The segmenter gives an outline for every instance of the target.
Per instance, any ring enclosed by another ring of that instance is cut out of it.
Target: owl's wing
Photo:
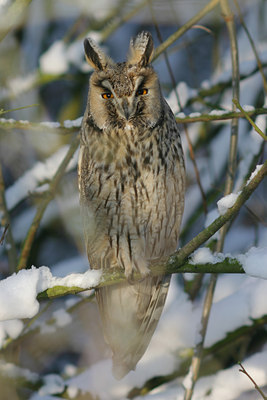
[[[149,277],[151,276],[131,285],[127,282],[101,288],[96,290],[96,295],[103,325],[105,338],[113,352],[113,374],[117,379],[121,379],[131,370],[135,369],[137,363],[143,355],[147,348],[153,334],[155,330],[163,309],[167,294],[170,280],[170,276]]]

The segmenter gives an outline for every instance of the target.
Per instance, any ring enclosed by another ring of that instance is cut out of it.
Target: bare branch
[[[36,233],[39,226],[44,213],[48,205],[53,198],[56,192],[59,182],[64,174],[67,166],[74,154],[78,147],[79,143],[79,135],[76,135],[73,140],[66,155],[60,165],[58,169],[50,183],[48,192],[46,194],[40,202],[37,207],[36,213],[34,217],[33,221],[27,233],[21,252],[18,264],[17,269],[18,270],[25,268],[26,266],[29,255]]]
[[[239,363],[240,367],[239,371],[245,374],[251,381],[254,385],[255,388],[260,394],[264,400],[267,400],[267,396],[264,395],[264,394],[255,381],[246,370],[241,363],[240,361]]]

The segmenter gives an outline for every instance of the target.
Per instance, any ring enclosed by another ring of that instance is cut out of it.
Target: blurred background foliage
[[[116,61],[122,61],[127,53],[130,38],[142,30],[151,31],[156,48],[207,5],[208,1],[155,0],[148,1],[108,0],[44,0],[21,1],[1,0],[0,6],[0,107],[3,111],[0,120],[0,156],[7,204],[15,247],[18,256],[38,206],[46,195],[47,186],[62,158],[60,151],[78,134],[80,119],[85,109],[90,69],[85,63],[82,44],[84,37],[90,36],[97,40]],[[212,112],[231,111],[231,61],[227,29],[218,4],[197,24],[187,31],[154,61],[153,65],[159,76],[163,92],[178,117],[182,118],[181,112],[194,117]],[[63,300],[54,301],[39,319],[48,322],[42,335],[31,333],[28,338],[26,327],[20,340],[4,346],[3,357],[43,375],[50,373],[64,374],[64,368],[70,364],[82,369],[105,357],[108,351],[99,333],[100,327],[95,303],[81,298],[79,305],[72,312],[72,324],[57,329],[53,335],[47,327],[53,325],[52,311],[65,304]],[[201,230],[216,207],[216,200],[223,195],[229,147],[230,120],[213,122],[209,120],[181,125],[187,168],[187,191],[185,215],[181,237],[181,246]],[[76,167],[77,151],[71,164],[57,186],[56,194],[46,208],[28,257],[27,267],[49,265],[59,276],[73,271],[80,272],[87,270],[79,210]],[[252,197],[235,221],[226,238],[225,251],[245,252],[253,245],[259,245],[266,237],[266,182]],[[235,4],[231,3],[235,16],[239,49],[241,80],[241,92],[240,103],[259,109],[266,106],[263,80]],[[233,365],[243,355],[258,350],[266,341],[266,327],[261,320],[253,332],[245,332],[209,359],[203,374]],[[264,145],[246,120],[242,118],[239,129],[241,140],[237,158],[238,167],[236,184],[242,185],[256,165],[264,160]],[[265,71],[267,63],[267,5],[265,0],[239,1],[243,18],[258,51]],[[207,283],[205,278],[178,277],[176,282],[187,291],[192,299],[201,299]],[[2,399],[29,398],[35,389],[19,382],[15,386],[3,381]],[[13,272],[5,245],[0,248],[0,273],[2,279]],[[252,117],[266,133],[265,115]],[[185,375],[189,357],[174,376]],[[7,112],[22,107],[27,108]],[[68,120],[78,120],[74,124]]]

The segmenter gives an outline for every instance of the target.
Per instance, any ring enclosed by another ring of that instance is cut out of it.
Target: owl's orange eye
[[[146,88],[141,88],[143,89],[138,89],[136,92],[136,96],[145,95],[148,93],[148,89]]]
[[[114,97],[112,93],[110,92],[104,92],[106,93],[102,93],[102,98],[106,100]]]

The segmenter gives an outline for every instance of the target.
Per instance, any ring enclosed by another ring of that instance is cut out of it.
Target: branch
[[[239,363],[240,367],[239,371],[245,374],[251,381],[254,385],[255,388],[260,394],[264,400],[267,400],[267,398],[264,394],[263,392],[259,387],[255,381],[249,374],[246,370],[241,363],[240,361]]]
[[[254,122],[250,117],[248,113],[248,112],[245,111],[240,104],[237,99],[233,99],[233,102],[238,109],[244,114],[244,116],[252,126],[259,135],[266,141],[267,141],[267,137],[263,132]]]
[[[68,134],[73,133],[77,131],[81,124],[81,120],[80,119],[69,121],[64,121],[63,125],[58,122],[42,122],[38,123],[32,122],[25,120],[17,120],[13,119],[0,118],[0,126],[6,130],[20,129],[29,131],[30,130],[43,132],[45,130],[46,132],[60,134]],[[266,112],[267,114],[267,109]]]
[[[11,228],[10,217],[7,206],[6,202],[5,191],[5,185],[3,177],[2,168],[0,164],[0,212],[1,226],[4,227],[4,231],[1,237],[0,244],[4,244],[3,243],[6,236],[6,249],[7,251],[9,268],[11,273],[15,272],[16,268],[17,260],[17,252],[15,243]]]
[[[243,118],[247,115],[250,117],[265,114],[267,114],[267,108],[258,108],[253,110],[244,112],[244,110],[241,111],[243,112],[214,110],[211,113],[195,115],[193,113],[187,116],[186,115],[182,116],[178,114],[176,117],[176,121],[179,123],[205,122],[222,121],[231,119],[236,118]]]
[[[153,266],[151,271],[152,275],[168,274],[189,272],[194,273],[237,273],[244,273],[241,263],[237,259],[227,258],[215,264],[210,263],[198,265],[193,264],[188,258],[192,253],[218,231],[224,224],[232,219],[239,211],[242,206],[255,190],[267,174],[267,160],[253,178],[248,182],[239,195],[234,205],[223,215],[219,217],[183,247],[161,263]],[[70,294],[76,294],[85,290],[97,288],[118,283],[125,280],[125,275],[123,270],[116,269],[112,270],[105,270],[102,275],[100,284],[98,286],[86,288],[58,286],[48,289],[38,295],[38,299],[42,299],[53,298]],[[138,273],[134,273],[134,279],[140,279],[141,277]]]
[[[0,22],[0,43],[5,37],[9,31],[13,29],[23,14],[26,8],[28,7],[32,0],[16,0],[11,4],[5,12],[1,15]]]
[[[58,169],[50,183],[48,192],[43,197],[37,207],[36,213],[34,217],[33,221],[27,233],[21,252],[17,268],[18,271],[26,267],[27,262],[35,236],[41,220],[46,209],[49,203],[53,198],[56,192],[59,183],[61,179],[65,172],[67,166],[74,154],[78,147],[79,143],[79,135],[76,135],[73,140],[66,155],[60,165]]]
[[[166,264],[154,266],[151,271],[151,275],[156,276],[161,274],[186,273],[226,273],[241,274],[245,272],[240,261],[236,258],[226,257],[221,261],[216,263],[194,264],[189,260],[183,262],[182,266],[175,262],[173,264],[172,257],[176,256],[174,254],[167,262]],[[38,300],[47,299],[52,299],[67,295],[74,295],[84,291],[112,285],[125,281],[125,274],[123,270],[119,269],[112,270],[104,270],[101,277],[101,282],[96,286],[86,288],[82,288],[75,286],[70,287],[64,286],[55,286],[46,290],[38,295]],[[134,275],[134,279],[138,280],[143,278],[137,271]]]
[[[153,59],[154,60],[162,53],[173,43],[179,38],[209,12],[216,7],[219,2],[219,0],[211,0],[208,4],[186,23],[179,29],[174,33],[165,41],[160,45],[159,45],[155,51]]]
[[[184,400],[191,400],[193,393],[195,384],[199,376],[200,368],[203,356],[204,343],[211,309],[217,280],[217,275],[215,274],[210,277],[210,281],[207,290],[204,302],[201,319],[200,336],[200,340],[197,342],[192,360],[191,366],[188,373],[191,379],[188,386],[185,385],[185,391]],[[227,27],[230,40],[231,50],[232,72],[232,89],[233,101],[239,99],[239,83],[240,79],[239,68],[239,62],[237,41],[234,20],[234,16],[230,8],[228,0],[220,0],[220,5]],[[233,188],[235,174],[236,172],[237,151],[238,135],[238,125],[239,121],[237,118],[233,118],[231,122],[231,133],[227,171],[224,194],[226,195],[230,194]],[[215,249],[219,252],[223,251],[225,237],[227,230],[227,226],[225,223],[220,231],[220,236]],[[236,106],[234,103],[232,111],[236,112]]]

